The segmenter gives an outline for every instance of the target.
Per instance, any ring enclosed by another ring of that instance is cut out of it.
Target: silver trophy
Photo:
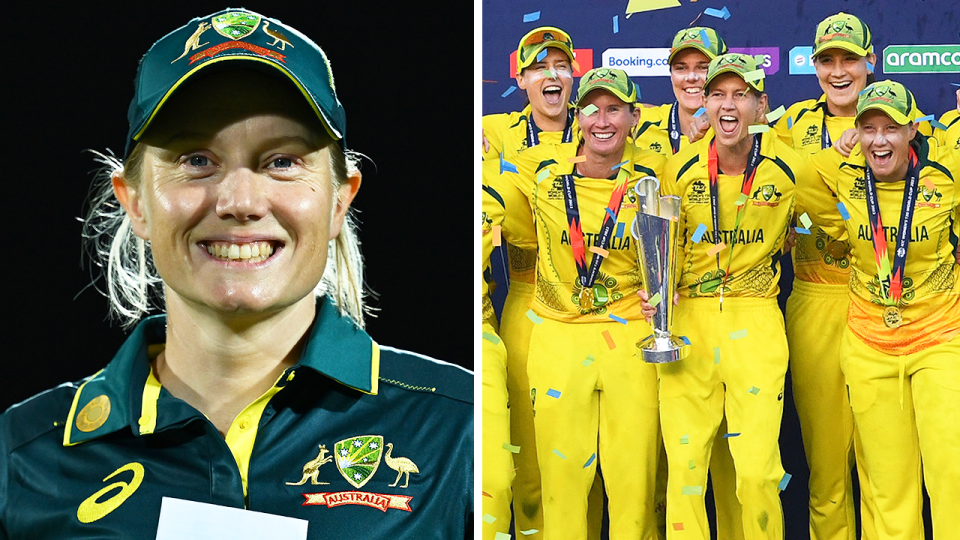
[[[636,346],[641,352],[644,361],[651,363],[666,363],[681,360],[689,354],[689,340],[682,336],[673,336],[670,331],[673,319],[673,298],[676,290],[674,275],[677,262],[680,198],[676,196],[658,196],[659,182],[656,178],[648,176],[639,180],[634,189],[639,198],[640,209],[631,227],[632,235],[638,243],[638,262],[648,294],[652,298],[659,294],[660,300],[652,320],[653,334],[640,340]]]

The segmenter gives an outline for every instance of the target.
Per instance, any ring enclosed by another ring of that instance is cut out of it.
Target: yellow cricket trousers
[[[655,514],[655,480],[661,443],[657,407],[656,372],[654,366],[645,363],[636,355],[635,342],[652,332],[645,321],[585,323],[566,323],[545,319],[532,328],[527,368],[531,392],[535,395],[534,410],[537,450],[541,476],[545,540],[581,540],[587,536],[587,497],[593,483],[598,460],[604,473],[604,486],[607,494],[611,540],[650,540],[658,538]]]
[[[845,328],[850,291],[847,285],[823,284],[794,280],[792,292],[787,302],[786,325],[790,356],[789,361],[794,399],[799,418],[806,460],[810,471],[809,484],[809,527],[811,540],[853,540],[857,539],[852,477],[853,464],[861,462],[858,445],[854,444],[854,423],[843,375],[840,369],[840,342]],[[872,515],[872,498],[865,470],[859,470],[863,540],[876,539]]]
[[[875,503],[877,537],[882,540],[913,540],[923,538],[921,474],[930,498],[934,538],[938,540],[960,540],[960,422],[960,335],[950,341],[904,356],[887,355],[865,344],[847,328],[842,336],[841,365],[849,390],[855,421],[859,431],[863,457]]]
[[[497,533],[508,533],[511,519],[510,508],[514,463],[510,447],[504,445],[510,441],[510,419],[506,381],[506,350],[503,343],[493,332],[493,328],[485,324],[483,328],[482,348],[482,510],[484,515],[481,538],[485,540],[494,540]]]
[[[788,353],[782,315],[775,299],[727,298],[720,313],[716,298],[682,298],[675,308],[674,333],[688,337],[691,342],[690,356],[678,362],[658,365],[661,420],[669,467],[667,502],[667,538],[710,540],[710,534],[703,499],[714,440],[724,415],[727,423],[727,439],[736,470],[736,495],[741,504],[744,539],[783,539],[783,517],[778,488],[784,476],[778,443],[783,404],[783,389]]]

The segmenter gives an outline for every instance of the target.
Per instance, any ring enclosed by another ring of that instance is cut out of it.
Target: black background
[[[448,11],[411,8],[404,3],[332,2],[300,3],[248,1],[241,4],[201,1],[44,3],[21,3],[5,22],[4,48],[5,206],[7,249],[5,306],[8,316],[2,327],[7,346],[0,386],[0,411],[45,389],[90,375],[108,363],[127,334],[107,321],[108,301],[90,286],[90,272],[81,266],[80,216],[96,164],[86,149],[122,151],[128,126],[126,117],[138,61],[154,41],[191,20],[230,7],[244,7],[289,24],[322,46],[331,62],[339,96],[347,112],[349,146],[375,160],[362,163],[363,185],[353,206],[360,210],[360,235],[367,268],[366,282],[379,296],[369,302],[380,310],[377,317],[368,318],[368,331],[378,343],[411,350],[468,367],[473,367],[474,310],[472,158],[477,154],[467,135],[473,123],[471,85],[437,78],[439,71],[468,82],[472,62],[470,30],[463,33],[463,47],[455,48],[446,43],[441,23],[472,25],[468,12],[457,18]]]

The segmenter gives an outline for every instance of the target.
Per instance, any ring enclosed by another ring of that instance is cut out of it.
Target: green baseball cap
[[[856,119],[857,122],[861,115],[868,110],[875,109],[883,112],[900,125],[906,125],[913,122],[916,113],[914,96],[905,86],[900,83],[890,80],[876,81],[868,86],[860,93],[857,104]]]
[[[711,60],[717,56],[726,53],[728,49],[726,44],[714,29],[706,27],[691,27],[680,31],[674,36],[668,59],[671,64],[676,54],[683,50],[692,48],[702,52]]]
[[[566,54],[570,61],[574,61],[573,45],[571,37],[564,31],[555,27],[546,26],[536,28],[527,33],[520,41],[517,51],[517,63],[516,74],[519,75],[523,69],[536,62],[537,57],[544,48],[551,47],[559,49]]]
[[[345,111],[336,94],[333,75],[325,53],[311,40],[292,27],[249,10],[229,8],[210,15],[197,18],[164,36],[150,47],[141,60],[135,80],[135,93],[128,110],[129,128],[124,155],[128,155],[166,102],[187,80],[199,73],[209,73],[216,69],[254,68],[281,75],[297,87],[321,121],[331,138],[345,148]]]
[[[704,85],[705,91],[711,82],[719,75],[725,73],[734,73],[741,77],[748,85],[759,92],[763,92],[764,84],[764,79],[762,71],[757,75],[757,71],[761,70],[755,57],[749,55],[737,53],[727,53],[716,57],[711,60],[708,67]]]
[[[852,52],[862,57],[872,52],[872,35],[868,26],[859,17],[841,12],[828,17],[818,24],[814,43],[813,56],[817,55],[825,49],[838,48]]]
[[[577,94],[577,106],[579,107],[587,94],[595,90],[602,89],[610,92],[627,104],[635,104],[639,98],[638,87],[623,70],[618,69],[601,67],[592,69],[583,75],[580,81]]]

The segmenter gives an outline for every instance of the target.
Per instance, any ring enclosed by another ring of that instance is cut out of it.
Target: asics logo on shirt
[[[131,471],[134,475],[129,482],[121,481],[115,482],[101,489],[83,501],[78,507],[77,516],[81,523],[91,523],[100,519],[112,512],[121,505],[138,489],[144,477],[144,467],[140,463],[132,462],[122,466],[105,478],[103,482],[107,481],[121,473]],[[98,502],[98,499],[117,488],[121,489],[102,502]]]

